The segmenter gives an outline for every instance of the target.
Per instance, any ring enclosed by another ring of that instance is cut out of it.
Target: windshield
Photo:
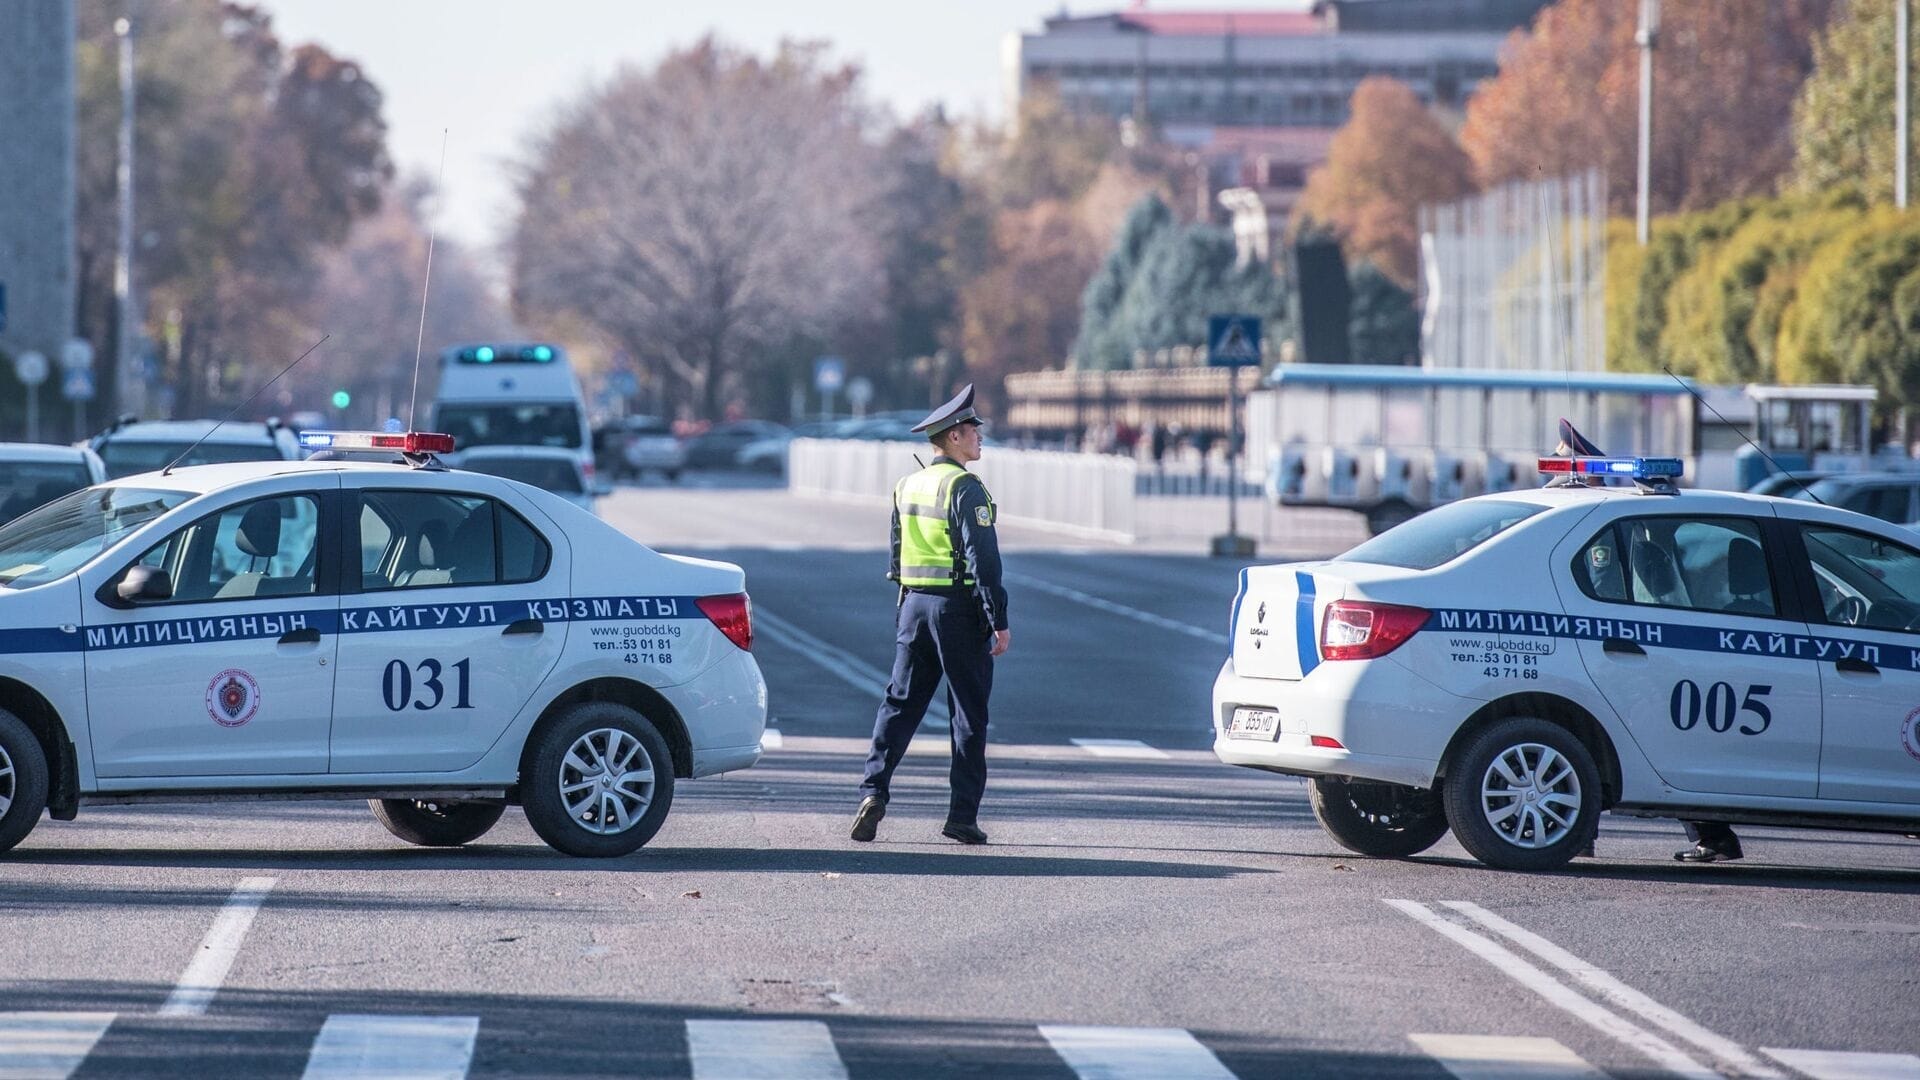
[[[578,449],[582,446],[582,431],[579,410],[572,402],[522,402],[510,404],[441,404],[437,411],[436,425],[439,431],[452,435],[459,448],[492,445],[550,446]]]
[[[1431,569],[1459,557],[1520,522],[1547,509],[1541,505],[1511,501],[1478,499],[1444,505],[1419,515],[1346,552],[1339,559],[1419,570]]]
[[[74,570],[128,534],[191,498],[190,493],[132,488],[92,488],[74,492],[0,527],[0,587],[25,588],[50,582]]]
[[[108,439],[99,449],[109,480],[163,468],[187,449],[191,441],[145,441]],[[191,454],[180,461],[181,466],[223,463],[281,460],[282,454],[273,444],[205,442],[194,448]]]
[[[86,465],[76,462],[9,462],[0,472],[0,525],[72,491],[89,486],[92,481]]]
[[[585,490],[578,465],[574,461],[549,458],[483,457],[463,461],[462,466],[469,470],[518,481],[551,492],[563,494],[582,494]]]

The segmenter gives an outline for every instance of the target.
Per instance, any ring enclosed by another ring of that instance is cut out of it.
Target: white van
[[[589,478],[593,470],[592,446],[582,388],[561,347],[545,344],[508,344],[466,344],[443,350],[431,430],[453,435],[458,452],[481,446],[538,446],[567,448],[578,455]]]

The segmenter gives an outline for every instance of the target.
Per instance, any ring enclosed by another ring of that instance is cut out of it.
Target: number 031
[[[382,691],[385,704],[392,711],[404,711],[410,704],[414,710],[429,711],[440,707],[447,697],[447,687],[442,683],[443,666],[440,661],[430,658],[420,662],[416,667],[420,677],[416,685],[415,668],[410,668],[407,662],[399,659],[391,660],[384,671]],[[470,659],[463,658],[449,665],[454,675],[454,709],[471,709],[470,694]]]

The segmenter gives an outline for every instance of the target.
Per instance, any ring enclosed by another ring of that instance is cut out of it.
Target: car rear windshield
[[[100,487],[73,492],[0,527],[0,587],[25,588],[53,581],[76,569],[132,531],[139,528],[189,499],[189,493],[135,488]]]
[[[453,435],[458,448],[494,445],[546,446],[579,449],[582,445],[582,427],[578,408],[570,402],[523,402],[508,404],[441,404],[437,410],[436,425],[439,431]]]
[[[108,476],[113,479],[164,468],[189,447],[190,441],[108,440],[98,449]],[[237,443],[203,442],[178,463],[182,466],[224,463],[280,460],[283,456],[278,447],[270,443]]]
[[[511,458],[490,456],[465,459],[463,466],[469,470],[514,480],[554,493],[578,495],[585,491],[579,467],[574,461],[549,458]]]
[[[0,525],[72,491],[89,486],[93,482],[86,466],[77,462],[53,462],[13,461],[0,468]]]
[[[1524,520],[1547,509],[1543,505],[1494,499],[1476,499],[1444,505],[1426,512],[1359,545],[1340,556],[1341,560],[1393,566],[1417,570],[1432,569],[1463,555]]]

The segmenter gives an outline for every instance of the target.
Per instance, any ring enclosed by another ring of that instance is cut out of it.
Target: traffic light
[[[351,396],[347,390],[342,389],[336,391],[332,394],[331,401],[334,408],[343,410],[349,407],[351,400]]]

